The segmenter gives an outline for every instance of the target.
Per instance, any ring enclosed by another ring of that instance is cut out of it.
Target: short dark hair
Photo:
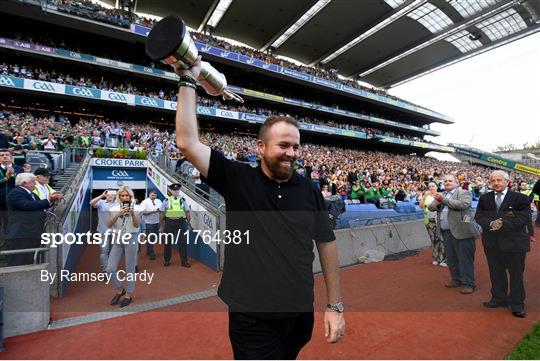
[[[261,127],[259,133],[258,139],[264,142],[265,141],[267,140],[267,134],[270,128],[274,125],[278,123],[283,122],[294,126],[295,128],[299,129],[298,121],[291,117],[287,116],[271,116],[266,119],[264,123]]]

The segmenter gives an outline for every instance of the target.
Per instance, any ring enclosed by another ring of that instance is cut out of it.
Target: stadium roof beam
[[[308,10],[295,22],[288,28],[275,40],[270,44],[271,47],[276,48],[280,46],[302,27],[305,24],[311,19],[333,0],[319,0]],[[266,44],[259,50],[264,51],[268,48],[268,44]]]
[[[519,3],[519,0],[505,0],[494,6],[490,7],[459,23],[445,29],[438,33],[433,34],[430,39],[404,51],[398,55],[386,60],[383,62],[359,74],[359,76],[364,77],[405,57],[429,46],[437,42],[453,35],[469,27],[501,12],[510,8]]]
[[[230,6],[232,4],[233,0],[219,0],[219,2],[212,13],[212,14],[206,24],[202,23],[201,26],[203,27],[206,25],[210,26],[214,29],[218,24],[225,13]]]
[[[512,34],[504,38],[498,40],[490,44],[477,49],[477,50],[469,53],[465,53],[461,56],[451,61],[430,69],[426,71],[393,83],[383,85],[386,87],[396,87],[405,83],[421,77],[454,64],[481,54],[525,37],[533,34],[540,31],[540,23],[532,27],[529,27],[517,33]]]
[[[214,0],[213,2],[206,13],[197,30],[198,32],[202,32],[207,24],[210,18],[215,11],[220,1],[221,0]]]
[[[420,6],[427,2],[427,0],[409,0],[396,8],[385,18],[361,34],[331,53],[323,56],[311,63],[310,66],[315,66],[319,61],[325,64],[329,62],[338,56],[344,53],[361,42],[399,19]]]

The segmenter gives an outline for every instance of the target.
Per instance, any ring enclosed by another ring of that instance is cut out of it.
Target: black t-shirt
[[[540,195],[540,180],[539,178],[533,187],[532,192],[533,193],[537,195]]]
[[[313,240],[320,242],[332,242],[335,238],[322,195],[307,178],[294,173],[290,180],[280,184],[266,177],[259,166],[255,168],[248,165],[228,160],[218,151],[212,149],[207,182],[226,199],[226,229],[232,233],[239,230],[241,234],[241,245],[231,244],[225,246],[225,258],[223,274],[218,294],[232,311],[261,313],[266,312],[284,313],[289,312],[313,312],[313,273],[312,264],[314,259]],[[245,235],[245,231],[249,231],[249,245]]]

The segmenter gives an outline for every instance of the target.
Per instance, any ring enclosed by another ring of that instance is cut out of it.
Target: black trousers
[[[187,238],[184,233],[188,230],[188,224],[186,219],[182,218],[178,220],[169,219],[165,218],[164,233],[171,234],[173,235],[173,238],[175,241],[178,233],[179,252],[180,254],[181,263],[184,264],[188,263],[187,250]],[[166,242],[164,246],[164,262],[170,262],[172,254],[172,246],[171,242]]]
[[[300,351],[307,343],[311,338],[314,320],[314,316],[312,312],[302,313],[291,318],[281,319],[269,319],[257,317],[247,313],[233,312],[229,312],[229,335],[235,359],[240,360],[251,359],[255,360],[262,359],[295,359]]]
[[[473,288],[476,288],[474,268],[474,263],[476,248],[475,238],[455,239],[449,230],[441,230],[441,234],[444,242],[444,248],[446,253],[448,269],[452,280],[461,285]]]
[[[496,241],[494,246],[488,248],[484,247],[489,269],[491,284],[491,289],[492,299],[498,303],[510,305],[513,311],[520,311],[524,309],[524,302],[526,294],[524,285],[523,276],[525,265],[526,252],[503,252]],[[509,276],[509,283],[508,280],[507,271]]]

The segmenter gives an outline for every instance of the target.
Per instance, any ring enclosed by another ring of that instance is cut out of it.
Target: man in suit
[[[8,221],[7,216],[8,216],[6,199],[8,194],[15,186],[15,178],[17,174],[25,172],[23,168],[17,165],[13,164],[13,158],[11,152],[7,149],[0,149],[0,234],[6,230]]]
[[[48,199],[41,200],[33,193],[36,183],[36,175],[29,173],[20,173],[15,180],[15,188],[8,194],[7,201],[7,206],[10,214],[9,221],[6,233],[7,247],[8,250],[16,250],[40,247],[41,235],[44,229],[45,217],[44,210],[50,207],[56,201],[62,198],[62,194],[58,192],[49,193]],[[9,260],[8,266],[15,266],[29,264],[33,263],[33,253],[13,254]]]
[[[437,226],[442,236],[447,257],[447,263],[451,278],[451,281],[444,286],[450,288],[461,288],[460,294],[470,294],[474,292],[476,288],[474,273],[474,260],[476,247],[475,242],[475,238],[479,233],[474,226],[470,208],[472,201],[472,193],[459,188],[456,176],[449,174],[444,177],[443,181],[445,192],[435,194],[434,199],[428,206],[429,211],[437,211]]]
[[[524,307],[525,293],[523,274],[525,267],[525,258],[526,252],[530,251],[530,241],[527,224],[531,222],[530,205],[528,197],[518,192],[513,192],[508,189],[509,176],[505,171],[496,170],[490,174],[490,183],[493,190],[481,197],[477,208],[475,219],[482,226],[483,232],[482,240],[489,267],[491,285],[491,299],[483,304],[487,308],[505,307],[510,306],[513,315],[522,318],[526,316]],[[510,277],[508,288],[507,270]]]
[[[532,195],[533,193],[536,197],[535,199],[539,197],[540,195],[540,177],[535,184],[532,189]],[[540,227],[540,201],[535,200],[535,202],[537,209],[537,217],[535,221],[536,226]]]

